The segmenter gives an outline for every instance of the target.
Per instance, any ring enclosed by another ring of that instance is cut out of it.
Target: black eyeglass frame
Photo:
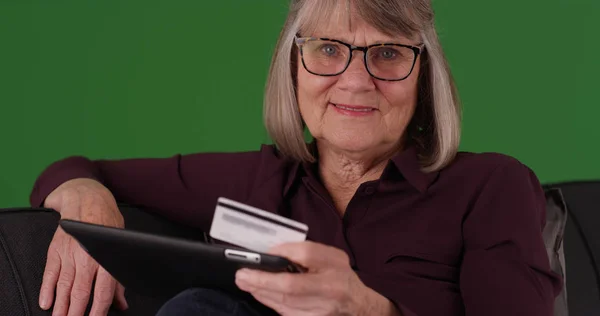
[[[384,81],[402,81],[409,77],[413,72],[418,56],[424,52],[425,45],[422,43],[416,46],[396,43],[381,43],[364,46],[356,46],[339,40],[328,38],[306,37],[295,36],[295,45],[299,48],[303,66],[310,73],[314,75],[330,77],[328,76],[337,76],[346,71],[352,60],[353,51],[358,50],[363,52],[363,59],[366,70],[373,78]],[[321,40],[335,42],[346,46],[350,51],[350,55],[346,64],[342,70],[334,74],[322,74],[316,73],[308,69],[304,60],[303,50],[303,46],[307,41]],[[375,47],[384,47],[387,46],[394,46],[408,48],[413,51],[413,61],[409,72],[405,77],[398,79],[387,79],[379,77],[373,74],[369,68],[367,61],[367,53],[370,48]]]

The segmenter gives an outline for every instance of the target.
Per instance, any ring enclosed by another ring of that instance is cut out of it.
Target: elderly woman
[[[169,301],[159,313],[169,315],[234,313],[251,316],[265,306],[283,315],[359,314],[364,315],[505,315],[551,316],[554,300],[562,281],[551,272],[541,234],[545,217],[543,190],[532,171],[515,159],[499,154],[459,153],[460,113],[456,90],[436,32],[430,0],[294,0],[274,53],[265,95],[264,114],[266,127],[275,144],[254,152],[193,154],[162,159],[92,160],[76,156],[52,164],[37,180],[30,203],[56,209],[63,217],[123,228],[124,223],[115,200],[166,211],[161,215],[208,231],[217,198],[222,195],[302,222],[310,226],[307,242],[277,245],[270,253],[283,256],[308,268],[303,274],[273,273],[241,269],[236,276],[236,284],[262,304],[239,302],[219,292],[192,288]],[[82,315],[89,299],[93,299],[92,315],[105,315],[111,303],[126,308],[122,287],[86,255],[76,242],[59,229],[51,242],[39,303],[46,310],[54,303],[54,315]],[[307,129],[315,140],[305,144],[303,133]],[[96,279],[94,298],[89,298],[92,280]]]

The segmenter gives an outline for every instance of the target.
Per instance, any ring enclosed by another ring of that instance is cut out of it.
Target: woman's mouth
[[[329,103],[329,105],[333,106],[336,111],[341,114],[353,116],[362,116],[369,115],[376,111],[376,109],[372,107],[359,105],[353,105],[339,104]]]

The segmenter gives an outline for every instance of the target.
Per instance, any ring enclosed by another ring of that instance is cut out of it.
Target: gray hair
[[[367,22],[383,33],[392,36],[400,34],[410,37],[419,37],[426,48],[421,56],[421,70],[418,82],[418,104],[412,119],[406,131],[406,141],[412,141],[417,148],[423,171],[434,171],[442,168],[451,162],[457,153],[460,140],[460,105],[457,91],[434,25],[434,15],[430,0],[345,0],[348,11],[352,4],[359,15]],[[343,10],[335,10],[339,4],[339,0],[291,0],[289,13],[279,37],[272,60],[265,91],[264,106],[264,122],[269,135],[279,150],[286,156],[301,161],[315,162],[315,158],[310,152],[304,139],[304,126],[297,103],[296,94],[297,50],[293,44],[295,35],[302,31],[310,34],[319,25],[319,21],[330,19],[333,14],[344,14]]]

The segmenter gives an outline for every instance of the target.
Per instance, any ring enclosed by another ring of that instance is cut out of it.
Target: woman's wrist
[[[44,206],[55,210],[60,213],[62,219],[68,219],[95,223],[99,223],[116,227],[124,227],[124,220],[122,215],[119,210],[115,199],[109,190],[100,183],[92,179],[83,178],[70,180],[62,184],[53,191],[47,198]]]

